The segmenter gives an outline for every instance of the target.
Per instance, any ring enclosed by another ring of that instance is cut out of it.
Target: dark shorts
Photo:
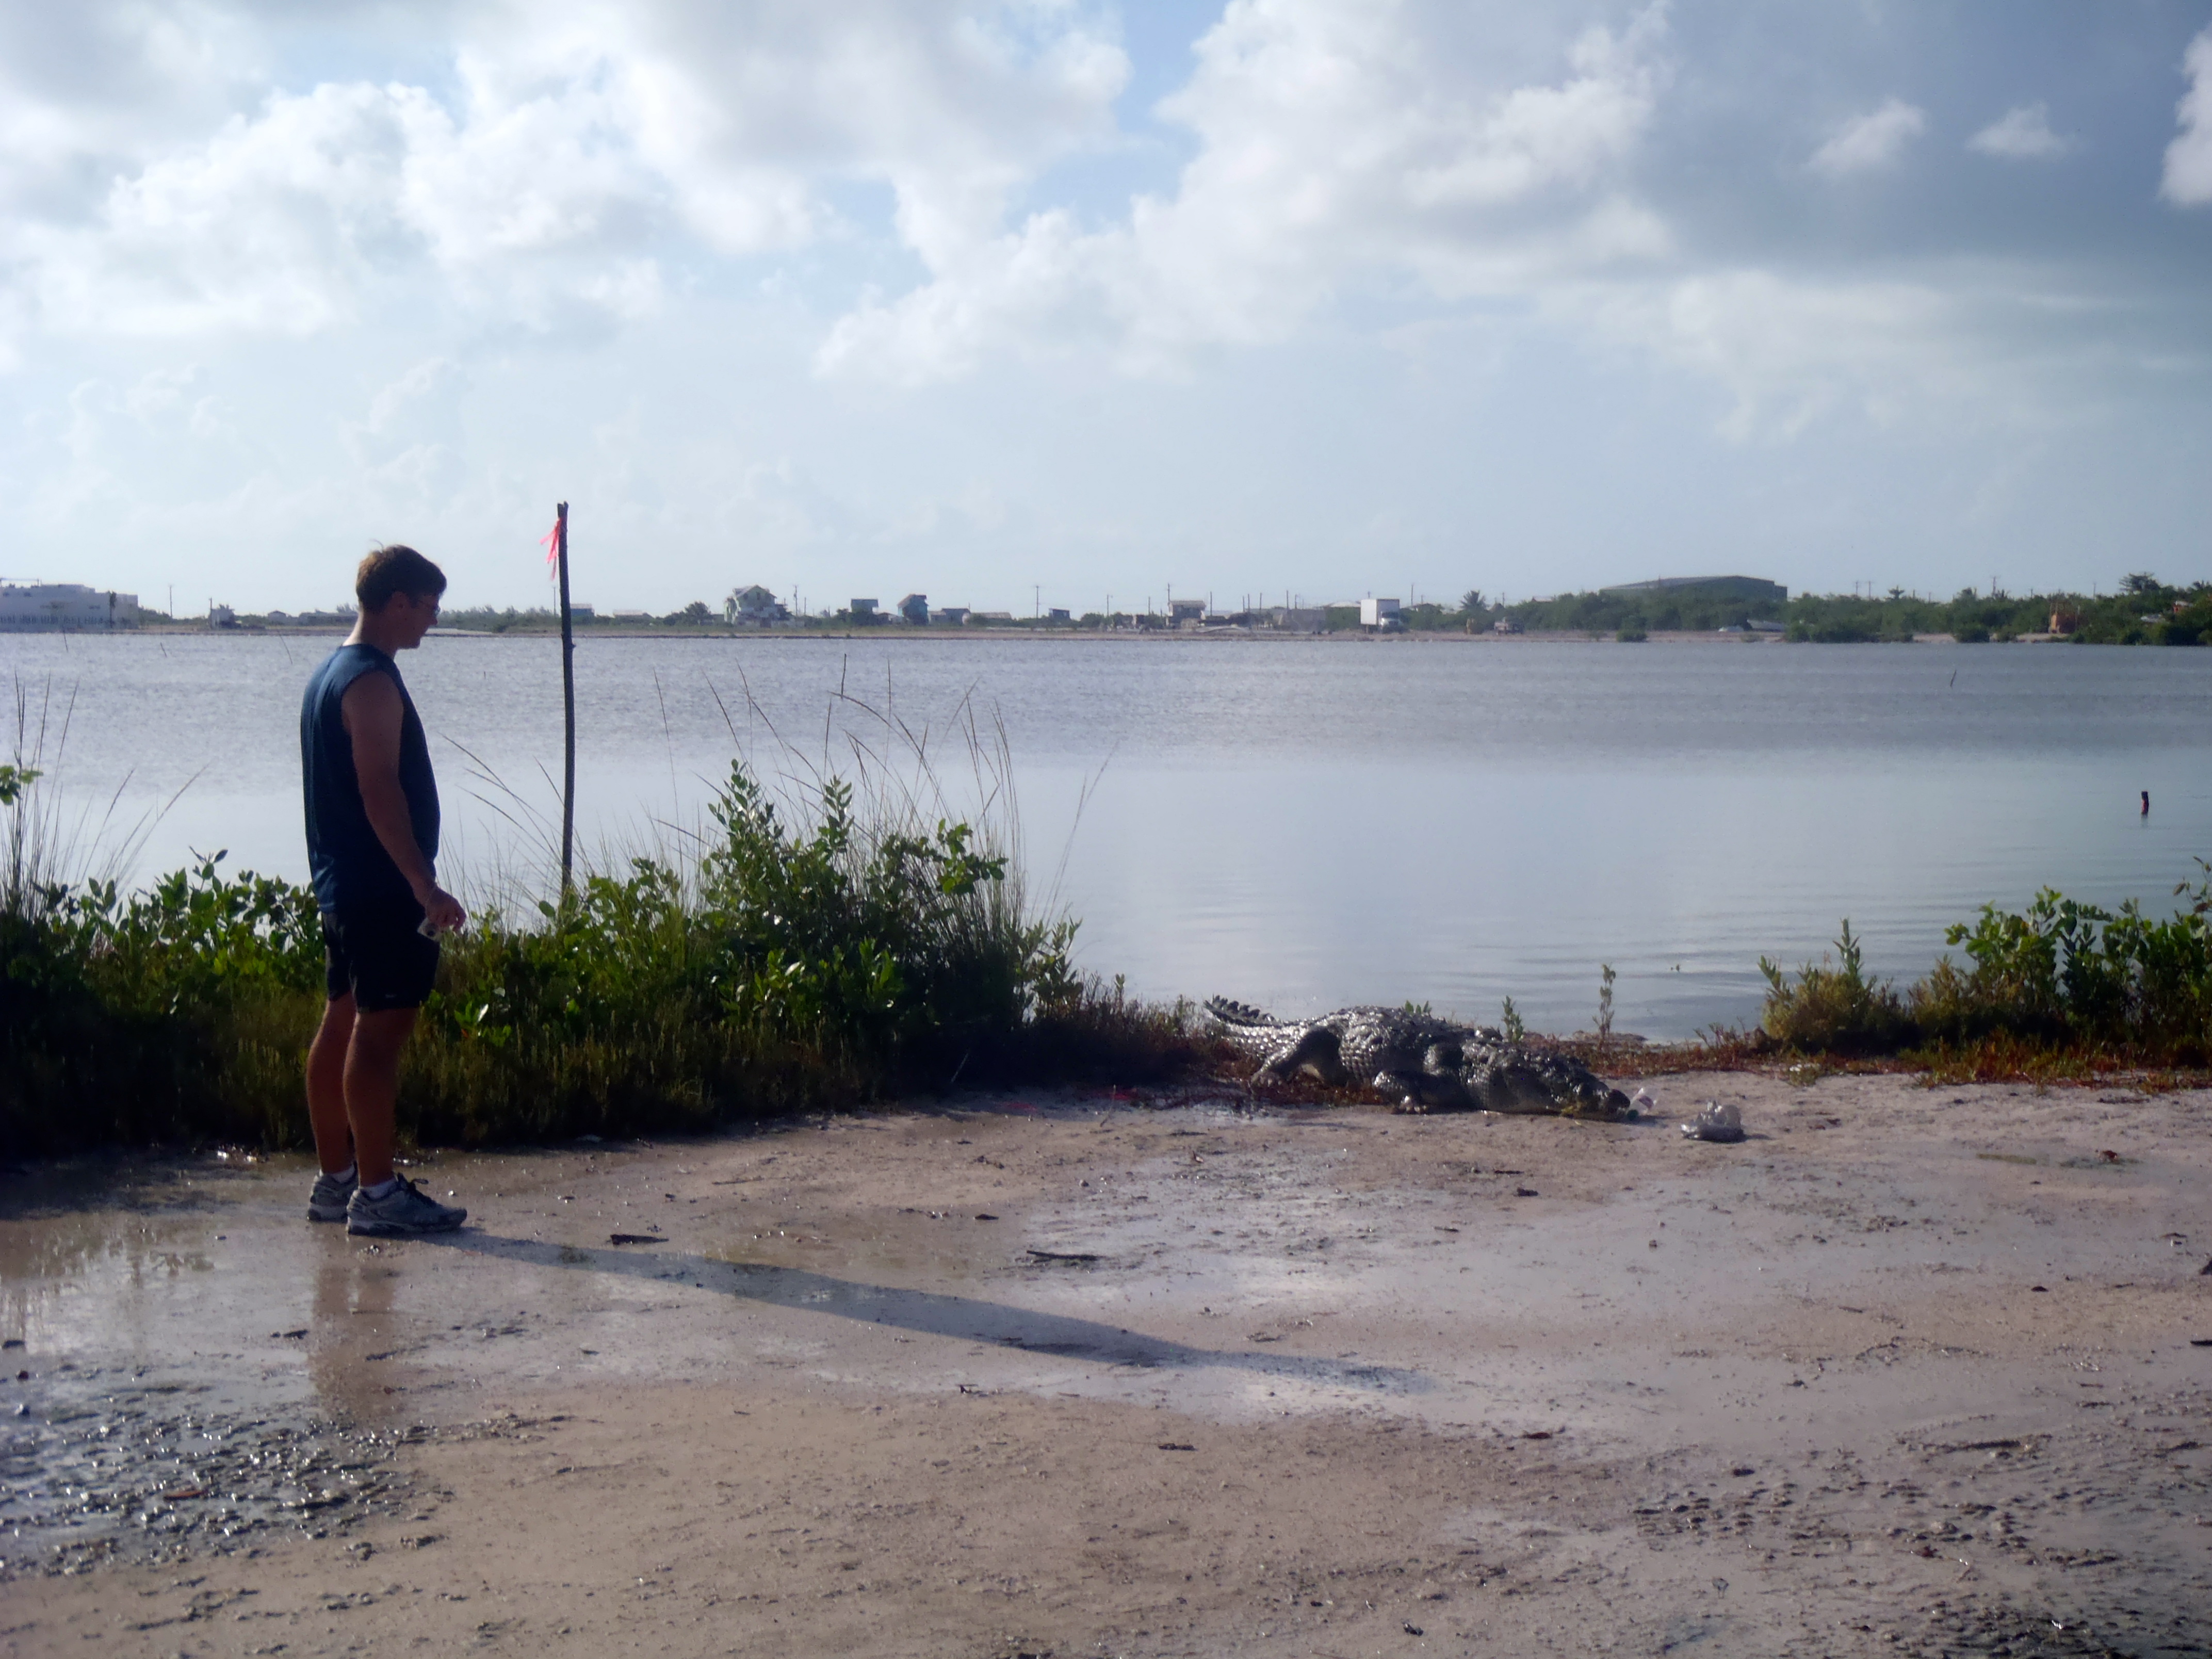
[[[375,908],[320,913],[326,954],[326,989],[331,1000],[351,994],[358,1011],[378,1012],[421,1007],[432,989],[441,952],[438,943],[417,932],[424,914],[411,900]]]

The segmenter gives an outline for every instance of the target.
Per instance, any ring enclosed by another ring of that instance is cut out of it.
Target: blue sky
[[[1805,588],[2108,586],[2127,569],[2212,578],[2212,9],[2202,3],[1477,4],[1394,0],[1238,0],[1231,5],[624,0],[291,4],[6,2],[0,8],[0,483],[12,513],[4,573],[291,610],[333,601],[367,544],[404,538],[447,565],[457,603],[543,603],[534,544],[557,497],[573,501],[580,598],[662,610],[757,580],[824,605],[859,594],[1012,609],[1163,599],[1544,592],[1654,574],[1741,568]]]

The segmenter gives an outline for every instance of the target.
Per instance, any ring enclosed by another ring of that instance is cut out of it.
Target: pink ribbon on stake
[[[549,567],[549,580],[556,578],[559,547],[560,524],[557,519],[553,527],[540,541],[540,544],[547,549],[546,561]]]

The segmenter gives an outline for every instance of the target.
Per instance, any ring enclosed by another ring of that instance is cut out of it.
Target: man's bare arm
[[[360,674],[347,688],[341,702],[343,720],[350,738],[356,773],[367,817],[380,842],[411,889],[433,927],[441,931],[460,927],[466,916],[458,901],[437,886],[432,866],[415,839],[409,807],[398,773],[404,705],[397,685],[382,672]]]

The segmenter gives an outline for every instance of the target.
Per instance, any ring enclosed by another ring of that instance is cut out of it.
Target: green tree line
[[[2125,576],[2118,592],[2102,596],[2060,592],[2019,595],[1963,589],[1948,599],[1912,595],[1894,586],[1883,595],[1803,594],[1784,600],[1752,601],[1691,587],[1656,594],[1583,592],[1504,605],[1474,589],[1456,606],[1427,604],[1406,608],[1401,618],[1408,629],[1456,631],[1506,622],[1526,630],[1616,634],[1747,629],[1756,623],[1779,624],[1790,641],[1830,643],[1906,641],[1921,634],[1950,634],[1962,642],[2000,641],[2056,631],[2083,643],[2190,645],[2212,641],[2212,582],[2173,586],[2147,572]],[[1357,611],[1331,612],[1332,627],[1356,626]]]

